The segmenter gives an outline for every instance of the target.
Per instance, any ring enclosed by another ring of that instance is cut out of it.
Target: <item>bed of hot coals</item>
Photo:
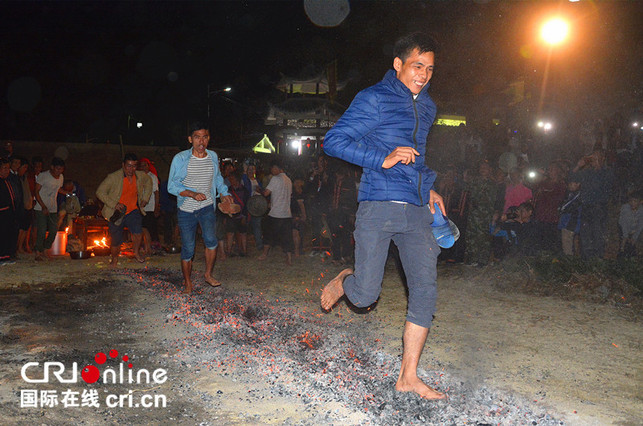
[[[169,324],[180,322],[192,326],[195,332],[174,343],[179,361],[192,368],[209,369],[243,382],[263,381],[274,395],[298,398],[315,413],[315,422],[331,423],[344,421],[326,404],[330,402],[340,403],[352,411],[362,413],[374,424],[513,424],[556,425],[564,423],[534,404],[512,395],[478,385],[470,385],[446,371],[421,371],[421,378],[431,386],[448,394],[447,401],[426,401],[413,394],[396,392],[394,387],[401,358],[386,353],[378,336],[376,322],[345,313],[341,319],[345,304],[328,315],[320,310],[316,293],[319,289],[301,288],[302,292],[310,293],[310,303],[269,297],[245,291],[237,291],[225,285],[214,289],[197,280],[194,293],[188,296],[180,294],[182,280],[180,272],[158,269],[124,272],[142,285],[168,300],[168,314],[163,320]]]

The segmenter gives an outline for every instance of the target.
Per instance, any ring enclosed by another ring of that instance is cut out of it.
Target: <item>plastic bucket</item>
[[[64,231],[58,231],[55,239],[51,247],[48,251],[49,255],[55,256],[66,255],[67,237],[67,233]]]

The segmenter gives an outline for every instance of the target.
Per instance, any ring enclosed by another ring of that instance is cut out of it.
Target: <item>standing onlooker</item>
[[[438,260],[445,260],[451,263],[460,263],[464,261],[466,225],[467,225],[467,204],[468,192],[464,190],[462,180],[459,178],[457,169],[455,165],[448,165],[445,172],[439,176],[436,186],[437,192],[442,195],[448,218],[455,223],[460,232],[461,238],[458,239],[450,249],[442,249]]]
[[[302,237],[304,233],[307,217],[305,205],[304,181],[300,177],[293,180],[293,189],[291,201],[291,212],[293,220],[293,228],[292,228],[294,248],[294,253],[296,257],[303,254],[303,242]]]
[[[24,160],[20,157],[14,156],[10,160],[10,173],[8,179],[12,186],[13,191],[17,195],[17,199],[21,201],[24,199],[24,191],[19,171]],[[26,210],[23,202],[18,202],[16,205],[15,218],[19,227],[23,224],[26,218]],[[11,257],[14,258],[18,249],[17,244],[12,248]]]
[[[287,264],[292,265],[292,254],[294,250],[294,244],[292,236],[292,218],[290,206],[292,193],[292,182],[284,172],[279,162],[273,161],[271,165],[271,170],[272,177],[263,193],[266,197],[270,196],[271,207],[266,220],[264,248],[263,253],[257,258],[260,260],[265,260],[272,245],[273,246],[281,245],[287,256]]]
[[[145,252],[148,256],[153,254],[153,250],[152,243],[159,244],[158,225],[158,218],[160,215],[159,179],[155,168],[151,161],[147,158],[141,158],[138,165],[140,170],[146,173],[152,181],[152,194],[149,201],[144,208],[145,214],[142,221],[143,233],[143,244],[145,248]]]
[[[326,156],[320,155],[312,165],[312,170],[305,188],[308,200],[307,208],[308,216],[311,221],[311,228],[312,248],[313,252],[323,250],[324,232],[323,234],[324,223],[323,218],[327,215],[330,202],[332,188],[329,179],[329,174],[327,169],[328,161]]]
[[[559,234],[557,225],[559,221],[558,210],[565,198],[566,188],[563,172],[560,166],[556,163],[552,163],[549,167],[547,177],[544,181],[537,185],[534,198],[534,213],[535,225],[538,229],[539,240],[538,249],[543,250],[548,250],[559,251],[561,246],[559,238]]]
[[[152,190],[152,182],[147,174],[137,169],[138,158],[134,153],[128,153],[123,157],[122,168],[108,175],[99,186],[95,194],[104,204],[102,211],[103,217],[109,221],[108,225],[111,238],[111,259],[110,266],[116,267],[123,239],[124,228],[127,227],[132,237],[134,258],[142,263],[146,260],[139,252],[142,238],[142,218],[145,214],[143,210],[150,198]]]
[[[210,134],[206,124],[198,121],[191,124],[188,140],[192,147],[175,155],[171,164],[168,183],[168,192],[177,196],[178,220],[182,240],[181,259],[181,268],[185,284],[184,294],[190,294],[193,289],[191,276],[196,240],[197,226],[200,226],[205,247],[205,281],[212,286],[222,285],[212,275],[217,253],[218,240],[216,234],[217,219],[215,213],[215,204],[217,196],[227,203],[231,204],[232,200],[219,169],[219,162],[217,154],[213,151],[207,149],[210,138]]]
[[[614,178],[612,170],[605,165],[605,152],[601,149],[597,149],[589,156],[581,158],[572,172],[572,178],[580,183],[580,196],[582,208],[580,236],[582,258],[587,259],[597,257],[601,258],[604,254],[608,203],[611,195]]]
[[[23,196],[23,214],[18,219],[19,230],[17,248],[17,252],[21,254],[32,253],[29,243],[28,236],[30,227],[33,220],[33,215],[34,197],[31,191],[29,182],[27,176],[27,172],[29,168],[28,160],[21,158],[21,163],[17,175],[21,184]]]
[[[523,184],[523,176],[521,170],[517,168],[515,168],[510,171],[509,178],[509,183],[506,188],[505,197],[505,202],[503,210],[503,213],[506,213],[509,207],[518,206],[525,202],[532,200],[532,191]]]
[[[619,225],[621,233],[621,242],[620,246],[619,257],[633,257],[637,256],[637,248],[640,244],[639,240],[643,227],[643,210],[641,206],[642,197],[640,191],[631,193],[628,197],[628,202],[621,207],[619,218]]]
[[[558,227],[561,231],[561,240],[563,253],[568,256],[578,255],[578,242],[577,237],[580,231],[581,206],[580,193],[580,185],[578,182],[570,181],[567,186],[568,189],[566,197],[559,210],[560,215]]]
[[[17,244],[18,232],[18,226],[15,215],[16,210],[18,205],[21,201],[15,192],[12,185],[8,179],[10,172],[10,162],[5,158],[0,157],[0,265],[14,262],[11,258]]]
[[[465,263],[476,266],[483,266],[488,263],[491,255],[492,244],[492,240],[489,234],[489,227],[495,212],[495,205],[497,190],[497,185],[492,176],[492,169],[487,161],[481,161],[479,168],[479,176],[470,176],[470,181],[465,183],[465,187],[469,195],[470,208],[467,220],[466,236]]]
[[[2,148],[0,151],[0,157],[2,157],[9,160],[10,162],[13,158],[14,154],[14,149],[13,142],[11,141],[5,141],[3,144]]]
[[[33,156],[31,163],[31,168],[27,174],[27,178],[29,185],[30,192],[33,198],[32,202],[35,208],[36,202],[35,196],[36,184],[36,180],[37,176],[41,173],[43,169],[44,161],[42,157],[38,156]],[[34,249],[36,237],[37,229],[35,221],[35,215],[34,210],[32,207],[31,224],[30,229],[27,236],[27,241],[30,248]]]
[[[257,195],[263,197],[262,192],[263,189],[256,175],[256,166],[252,164],[247,165],[246,173],[241,177],[245,187],[250,197]],[[250,225],[255,241],[255,247],[257,251],[263,251],[262,223],[262,216],[255,216],[249,211]]]
[[[353,232],[357,207],[357,194],[354,182],[352,181],[347,165],[340,165],[335,171],[333,178],[331,180],[333,189],[330,209],[328,215],[328,221],[332,236],[332,245],[331,247],[333,262],[339,264],[349,264],[353,250],[351,239]]]
[[[228,190],[233,199],[233,203],[239,205],[239,213],[229,214],[224,218],[224,225],[226,233],[226,243],[227,255],[231,257],[238,255],[244,258],[247,254],[247,209],[246,207],[249,196],[241,180],[241,176],[239,171],[235,170],[227,176],[229,181]],[[232,252],[235,239],[237,244],[236,252]]]
[[[51,247],[56,237],[58,215],[57,196],[59,192],[66,193],[62,188],[64,180],[63,173],[65,165],[64,161],[58,157],[54,157],[51,163],[50,170],[45,172],[41,172],[36,178],[35,198],[37,203],[34,207],[35,219],[37,230],[37,234],[35,248],[36,253],[35,258],[37,261],[44,260],[43,253]]]

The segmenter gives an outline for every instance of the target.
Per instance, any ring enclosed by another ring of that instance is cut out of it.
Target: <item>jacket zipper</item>
[[[418,144],[416,138],[417,131],[418,129],[418,125],[419,123],[415,97],[414,96],[412,100],[413,104],[415,119],[415,125],[413,133],[413,141],[415,146],[414,147],[417,151],[418,147]],[[419,172],[418,189],[418,194],[420,201],[420,205],[424,205],[421,193],[422,172]]]

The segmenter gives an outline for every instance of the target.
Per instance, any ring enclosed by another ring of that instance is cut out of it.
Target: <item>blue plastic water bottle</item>
[[[437,203],[435,205],[435,212],[433,216],[432,230],[435,238],[438,244],[442,248],[449,248],[453,246],[455,242],[455,239],[447,217],[443,215]]]

